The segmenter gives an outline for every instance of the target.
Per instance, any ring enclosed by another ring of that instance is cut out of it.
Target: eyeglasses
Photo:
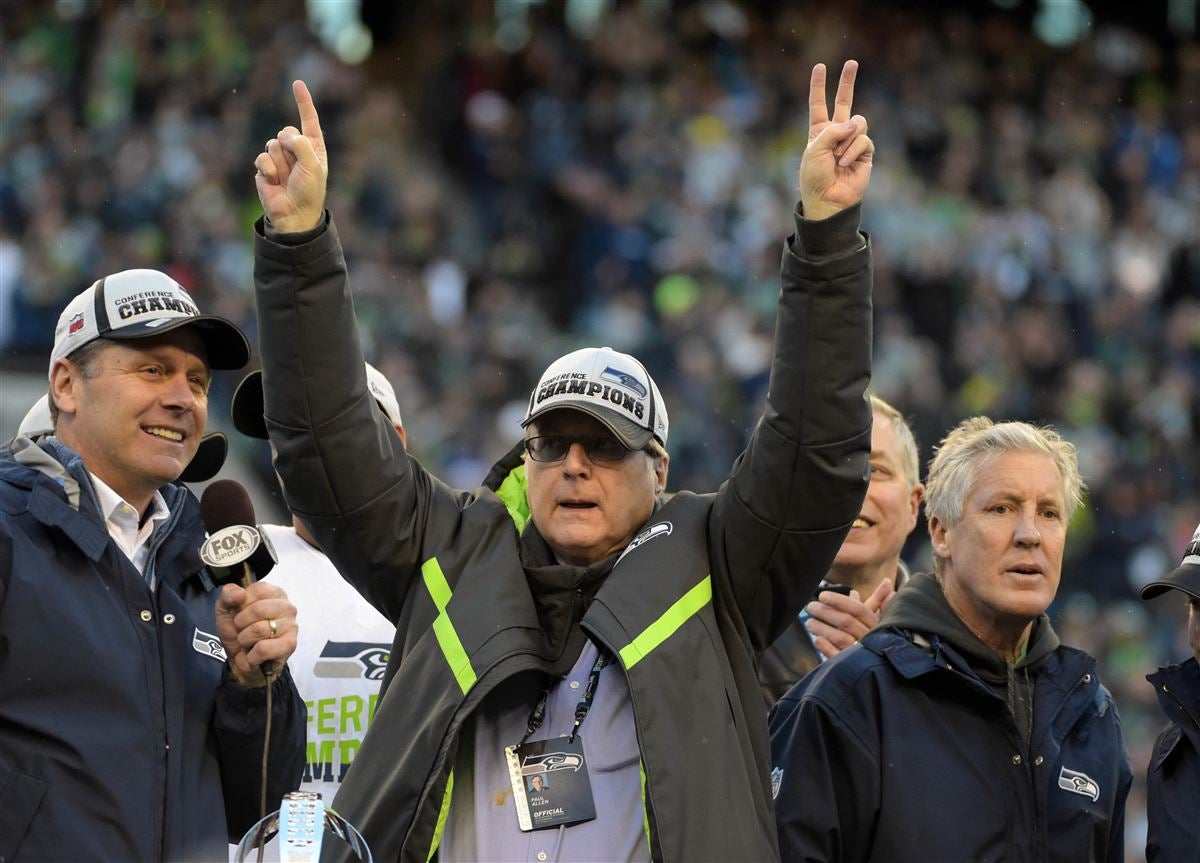
[[[568,435],[543,435],[525,439],[525,449],[533,460],[546,463],[558,462],[565,459],[573,443],[579,443],[583,448],[590,462],[609,463],[622,461],[633,452],[613,436],[576,437]]]

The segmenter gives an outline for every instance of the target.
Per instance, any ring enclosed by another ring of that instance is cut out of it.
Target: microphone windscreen
[[[213,482],[205,488],[200,501],[202,520],[210,537],[228,528],[241,526],[253,528],[253,531],[235,531],[235,533],[249,534],[254,544],[253,553],[246,557],[244,551],[235,558],[246,563],[255,580],[265,577],[272,569],[277,561],[274,550],[264,534],[257,528],[253,504],[245,487],[234,479],[221,479]],[[240,579],[241,566],[231,569],[220,566],[213,566],[210,558],[210,570],[218,583]]]
[[[245,487],[236,480],[222,479],[213,482],[204,489],[200,502],[202,518],[206,529],[210,534],[234,525],[252,525],[256,524],[253,504]]]

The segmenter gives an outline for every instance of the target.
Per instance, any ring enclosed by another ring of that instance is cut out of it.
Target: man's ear
[[[909,502],[909,515],[906,533],[910,532],[915,528],[918,518],[920,505],[924,497],[925,488],[923,484],[919,482],[914,484],[910,491]]]
[[[934,554],[938,557],[944,559],[949,559],[950,555],[948,540],[948,528],[942,520],[936,516],[930,516],[928,523],[929,533]]]
[[[656,489],[656,496],[663,494],[666,488],[669,469],[669,454],[664,452],[663,455],[655,459]]]
[[[61,358],[55,364],[51,371],[50,380],[50,397],[60,414],[73,415],[77,410],[81,376],[78,369],[69,359]]]

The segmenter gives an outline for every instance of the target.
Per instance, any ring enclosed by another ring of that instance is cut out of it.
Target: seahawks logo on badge
[[[390,656],[391,644],[359,642],[340,642],[328,641],[314,665],[314,676],[322,678],[360,678],[368,680],[382,680]]]
[[[210,634],[194,628],[192,647],[197,652],[223,662],[227,661],[227,654],[220,640],[216,635]]]
[[[603,380],[620,385],[634,392],[641,398],[645,398],[647,394],[646,386],[639,381],[636,377],[631,374],[610,367],[606,367],[600,376]]]
[[[522,763],[522,774],[527,774],[541,772],[550,772],[558,770],[571,770],[578,771],[584,762],[578,754],[559,752],[553,752],[539,755],[527,756]]]
[[[783,769],[778,767],[774,767],[770,774],[770,781],[771,795],[773,800],[777,798],[781,785],[783,774]]]
[[[1098,783],[1084,773],[1068,769],[1065,766],[1061,768],[1058,780],[1058,784],[1061,789],[1077,794],[1088,797],[1094,801],[1098,801],[1100,791]]]

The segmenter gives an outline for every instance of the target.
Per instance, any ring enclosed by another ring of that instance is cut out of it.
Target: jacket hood
[[[899,591],[882,616],[879,624],[937,636],[963,655],[980,677],[991,684],[1005,684],[1007,677],[1008,665],[1003,658],[974,634],[949,605],[940,583],[933,574],[919,573],[910,578],[903,590]],[[1042,613],[1034,621],[1026,651],[1013,667],[1020,669],[1036,667],[1060,646],[1060,641],[1046,615]]]
[[[524,442],[520,441],[495,463],[483,481],[483,486],[493,491],[505,505],[519,532],[523,531],[531,516],[526,496],[526,482],[525,467],[523,458]]]
[[[52,435],[45,435],[36,440],[26,435],[17,435],[11,442],[12,461],[4,461],[0,471],[0,478],[19,488],[31,490],[41,475],[61,486],[68,502],[73,509],[80,510],[81,493],[95,499],[89,478],[85,483],[83,478],[89,476],[78,455]]]

